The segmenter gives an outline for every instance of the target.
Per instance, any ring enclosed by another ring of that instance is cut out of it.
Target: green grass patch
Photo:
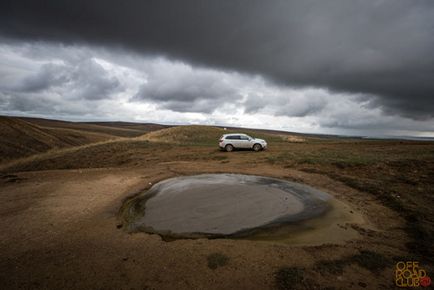
[[[367,269],[373,273],[378,273],[386,268],[391,266],[392,261],[386,257],[378,253],[371,251],[366,250],[362,250],[360,253],[355,255],[346,257],[342,259],[334,260],[324,260],[320,261],[315,264],[315,270],[323,274],[329,273],[335,275],[342,275],[345,267],[352,264],[356,264],[363,268]]]
[[[374,273],[377,273],[390,266],[391,265],[391,261],[389,259],[382,255],[373,251],[363,250],[357,255],[351,256],[349,259],[350,262],[354,262],[358,264],[360,266]]]
[[[207,256],[208,267],[214,270],[218,268],[218,267],[222,267],[226,265],[229,261],[229,257],[221,253],[217,252],[218,253],[213,253]]]
[[[304,165],[332,165],[339,168],[343,168],[370,165],[378,161],[374,156],[369,156],[353,154],[346,152],[322,150],[314,151],[308,150],[304,150],[295,146],[293,151],[285,151],[275,154],[271,154],[266,157],[267,163],[276,164],[287,166]]]
[[[304,270],[296,267],[283,267],[281,268],[275,272],[275,281],[276,285],[278,288],[283,290],[296,289],[297,286],[303,283],[304,277]]]
[[[315,270],[320,273],[324,275],[324,274],[328,273],[336,275],[340,275],[343,274],[343,270],[346,265],[347,265],[347,261],[345,260],[324,260],[317,262],[315,265]]]
[[[409,208],[409,206],[401,199],[397,197],[399,191],[394,190],[395,183],[399,181],[398,180],[395,175],[393,179],[378,178],[378,180],[362,178],[357,176],[350,176],[327,172],[324,171],[319,173],[325,174],[334,179],[342,182],[351,187],[361,191],[370,193],[380,200],[382,204],[399,213],[406,221],[405,231],[412,239],[412,241],[406,244],[407,248],[415,255],[419,256],[420,259],[429,260],[433,261],[433,252],[431,244],[434,237],[433,231],[429,227],[429,223],[426,223],[427,220],[426,213],[418,209]]]

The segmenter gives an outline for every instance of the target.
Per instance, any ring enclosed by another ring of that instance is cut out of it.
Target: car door
[[[239,145],[240,147],[238,148],[251,148],[251,146],[249,138],[250,137],[243,135],[238,136],[240,137]]]
[[[238,135],[233,135],[233,137],[232,135],[233,139],[232,141],[234,145],[234,147],[238,148],[242,148],[242,144],[240,138],[240,136]]]
[[[231,135],[226,137],[227,143],[227,144],[231,144],[232,145],[236,148],[240,148],[240,137],[237,135]]]

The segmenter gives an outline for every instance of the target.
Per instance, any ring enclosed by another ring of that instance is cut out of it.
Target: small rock
[[[363,282],[359,282],[358,285],[361,287],[366,288],[367,286],[367,284]]]

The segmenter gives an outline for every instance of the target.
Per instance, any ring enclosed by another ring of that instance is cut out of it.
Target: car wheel
[[[254,143],[253,150],[257,152],[261,150],[262,148],[263,147],[259,144],[255,144]]]
[[[234,147],[231,145],[229,144],[225,146],[225,150],[228,152],[230,152],[234,150]]]

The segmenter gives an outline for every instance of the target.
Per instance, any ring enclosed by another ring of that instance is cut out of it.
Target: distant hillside
[[[150,141],[162,143],[215,146],[221,135],[228,133],[245,133],[254,137],[263,138],[270,142],[303,142],[307,140],[303,136],[279,131],[236,128],[226,128],[195,125],[170,127],[170,126],[148,123],[114,122],[71,122],[36,118],[14,117],[0,117],[0,163],[45,152],[50,150],[68,148],[120,138],[133,138],[137,137],[136,141]]]
[[[283,132],[278,132],[279,134],[265,132],[253,129],[231,128],[224,129],[219,127],[204,126],[198,125],[191,125],[189,126],[177,126],[148,133],[142,137],[143,139],[156,142],[163,142],[183,144],[210,145],[216,145],[219,139],[223,134],[236,133],[244,133],[257,138],[263,138],[269,141],[291,141],[288,139],[292,135],[279,135]],[[305,140],[300,138],[299,142]]]
[[[232,130],[208,126],[190,125],[167,128],[151,132],[138,137],[130,138],[123,138],[57,150],[35,155],[17,160],[0,167],[0,172],[31,171],[61,169],[96,168],[135,166],[147,164],[148,165],[164,162],[195,160],[216,160],[220,161],[226,158],[218,149],[217,144],[219,139],[223,134],[236,132],[249,134],[255,137],[264,138],[274,146],[281,146],[287,144],[287,140],[280,135],[267,134],[248,129],[242,129]]]
[[[140,124],[142,123],[118,122],[72,122],[35,118],[28,118],[20,117],[20,119],[33,124],[46,128],[54,128],[71,129],[96,133],[100,133],[120,137],[136,137],[152,131],[163,129],[169,126],[149,123]]]
[[[53,128],[45,128],[25,121],[19,118],[9,117],[4,117],[0,116],[0,162],[6,161],[39,153],[47,151],[56,148],[62,148],[82,145],[107,140],[115,137],[105,134],[81,131],[69,129]]]
[[[150,123],[142,123],[122,122],[87,122],[81,124],[88,124],[97,125],[101,127],[109,127],[114,129],[117,128],[122,129],[133,130],[141,133],[140,134],[140,135],[144,133],[150,132],[167,128],[172,127],[172,126],[158,124]]]

